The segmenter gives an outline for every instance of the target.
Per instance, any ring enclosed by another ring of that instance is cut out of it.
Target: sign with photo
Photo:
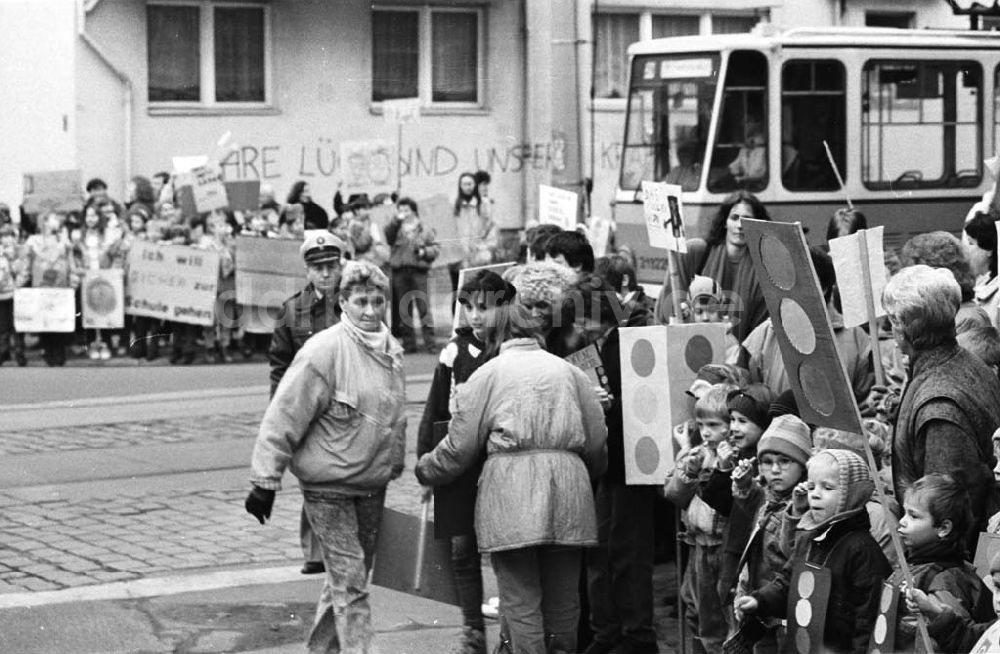
[[[84,278],[81,286],[82,320],[84,328],[91,329],[119,329],[124,327],[124,290],[123,269],[102,269],[89,271]]]
[[[642,181],[644,210],[649,246],[684,253],[688,251],[683,219],[682,190],[679,185]]]

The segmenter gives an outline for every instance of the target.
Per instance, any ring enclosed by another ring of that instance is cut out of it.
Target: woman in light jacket
[[[499,355],[478,369],[457,392],[448,435],[417,463],[418,481],[429,486],[449,483],[477,461],[485,447],[487,458],[480,478],[474,525],[481,552],[489,552],[498,582],[501,612],[506,620],[515,653],[576,652],[576,630],[579,613],[578,586],[582,548],[597,545],[595,513],[591,480],[604,472],[607,463],[606,430],[603,411],[591,382],[583,372],[541,348],[548,322],[517,300],[499,311],[497,318],[498,339],[502,342]]]

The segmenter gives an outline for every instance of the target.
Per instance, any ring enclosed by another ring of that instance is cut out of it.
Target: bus
[[[885,248],[898,247],[914,234],[939,229],[958,233],[968,209],[995,185],[982,160],[996,152],[1000,130],[1000,36],[991,33],[867,28],[802,28],[783,30],[764,24],[748,34],[674,37],[635,43],[629,47],[630,80],[620,173],[615,191],[616,241],[629,245],[637,256],[639,282],[662,284],[667,267],[666,251],[648,247],[642,204],[642,180],[681,184],[686,235],[703,237],[723,198],[743,188],[761,198],[774,220],[802,222],[811,243],[824,243],[829,217],[849,200],[867,216],[870,227],[885,225]]]

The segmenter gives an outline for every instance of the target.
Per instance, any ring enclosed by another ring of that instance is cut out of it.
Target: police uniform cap
[[[334,262],[339,261],[349,249],[342,239],[326,230],[305,230],[303,243],[300,247],[300,251],[306,264],[314,264]]]

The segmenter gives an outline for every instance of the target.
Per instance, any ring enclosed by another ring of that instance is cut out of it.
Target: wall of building
[[[171,170],[171,156],[212,153],[221,135],[230,131],[235,148],[222,163],[226,179],[259,179],[271,183],[282,197],[297,179],[309,181],[316,201],[329,208],[335,191],[345,178],[339,156],[343,143],[385,139],[395,149],[399,132],[371,109],[371,1],[349,0],[334,3],[317,0],[276,0],[272,3],[273,111],[259,113],[197,112],[190,115],[153,115],[147,103],[145,3],[140,0],[103,0],[88,18],[88,31],[105,47],[110,58],[127,72],[135,87],[133,168],[137,174],[149,175],[160,170]],[[454,195],[459,172],[481,168],[491,172],[498,217],[514,224],[520,220],[523,169],[549,170],[558,163],[558,147],[548,135],[526,140],[522,135],[523,94],[519,2],[464,3],[485,8],[486,34],[485,109],[423,115],[418,123],[404,126],[399,160],[402,192],[420,199],[436,194]],[[109,147],[97,126],[80,133],[80,155],[84,168],[97,174],[110,165],[103,153]],[[80,85],[89,86],[107,79],[107,71],[89,61],[80,71]],[[370,187],[344,188],[345,193],[395,188],[395,173],[380,173]],[[102,129],[115,131],[120,124],[108,115]]]
[[[0,122],[0,200],[15,209],[21,203],[23,173],[76,167],[76,129],[74,59],[76,16],[73,0],[8,0],[0,3],[0,23],[3,27],[3,36],[0,40],[0,87],[4,88],[3,118]]]

